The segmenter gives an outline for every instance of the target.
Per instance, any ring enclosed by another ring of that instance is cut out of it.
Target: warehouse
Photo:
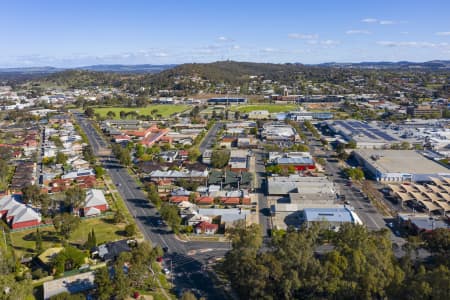
[[[411,150],[384,150],[360,149],[353,152],[357,162],[378,181],[389,182],[402,182],[406,181],[413,182],[422,182],[431,181],[431,178],[436,177],[450,177],[450,170],[433,161],[428,159],[421,155],[417,151]]]

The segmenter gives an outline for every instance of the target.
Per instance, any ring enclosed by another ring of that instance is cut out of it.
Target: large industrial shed
[[[385,150],[359,149],[353,152],[356,159],[363,168],[373,175],[377,181],[390,182],[426,182],[431,181],[431,178],[438,177],[450,177],[450,170],[447,168],[433,161],[426,158],[414,150]]]

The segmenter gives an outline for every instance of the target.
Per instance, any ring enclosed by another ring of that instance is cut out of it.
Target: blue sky
[[[400,60],[423,61],[438,59],[450,59],[450,0],[378,0],[374,1],[362,0],[267,1],[168,0],[153,1],[121,0],[60,1],[40,0],[0,0],[0,28],[1,32],[0,67],[47,66],[67,67],[97,64],[139,64],[143,63],[158,64],[194,62],[208,62],[228,59],[242,61],[319,63],[323,62],[396,61]]]

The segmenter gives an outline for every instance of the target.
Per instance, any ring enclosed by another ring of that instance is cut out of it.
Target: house
[[[212,224],[206,221],[205,221],[198,223],[195,227],[195,232],[198,234],[214,234],[216,233],[218,229],[218,225],[216,224]]]
[[[107,210],[108,208],[108,204],[106,200],[102,191],[98,189],[91,189],[86,192],[85,204],[84,202],[83,212],[84,216],[87,216],[98,215],[102,212]]]
[[[205,150],[202,155],[202,162],[205,164],[209,164],[207,165],[211,164],[211,159],[213,151],[211,150]]]
[[[40,214],[36,212],[33,208],[23,203],[18,201],[16,195],[6,195],[0,198],[0,218],[3,218],[9,226],[13,229],[17,229],[30,227],[39,225],[41,222],[41,218]]]
[[[117,259],[121,253],[126,252],[131,252],[131,247],[129,246],[133,244],[137,241],[131,240],[118,240],[120,241],[111,242],[104,244],[100,245],[94,249],[91,253],[92,257],[98,257],[103,261],[108,261]]]

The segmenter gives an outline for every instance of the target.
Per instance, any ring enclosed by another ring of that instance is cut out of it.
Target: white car
[[[170,274],[170,270],[168,268],[164,268],[162,271],[165,275],[169,275]]]

